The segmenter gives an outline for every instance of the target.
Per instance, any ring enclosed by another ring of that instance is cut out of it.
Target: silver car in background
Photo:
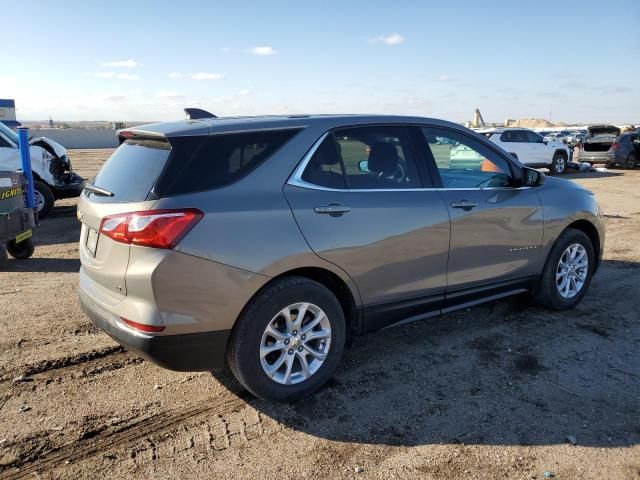
[[[588,126],[588,134],[581,144],[577,147],[574,158],[576,162],[587,162],[592,164],[601,163],[608,163],[609,159],[608,152],[620,135],[621,131],[618,127],[609,125]]]
[[[236,118],[216,118],[139,126],[119,132],[122,143],[81,196],[77,214],[82,223],[80,246],[80,300],[86,314],[117,341],[161,366],[176,370],[219,370],[228,365],[240,383],[258,398],[293,401],[317,390],[336,370],[347,337],[528,291],[546,308],[569,309],[582,299],[601,260],[605,234],[594,195],[570,181],[552,178],[528,168],[492,142],[451,122],[415,117],[335,115]],[[455,160],[464,152],[463,165]]]

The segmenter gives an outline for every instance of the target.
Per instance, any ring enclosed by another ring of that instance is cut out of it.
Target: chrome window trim
[[[482,191],[505,190],[513,191],[514,190],[522,190],[532,188],[528,186],[518,187],[492,187],[482,188],[478,187],[460,188],[430,187],[400,189],[336,189],[317,185],[307,182],[302,179],[302,175],[307,165],[321,144],[332,131],[327,131],[313,144],[287,182],[287,185],[313,190],[333,192],[346,192],[350,193],[363,192],[411,192],[434,191]]]
[[[365,192],[369,193],[376,192],[413,192],[436,191],[491,191],[502,190],[509,191],[530,189],[530,186],[516,187],[495,187],[481,188],[477,187],[461,188],[445,188],[429,187],[419,188],[397,189],[336,189],[320,186],[302,181],[301,182],[289,181],[287,185],[313,190],[333,192],[339,192],[352,193]]]

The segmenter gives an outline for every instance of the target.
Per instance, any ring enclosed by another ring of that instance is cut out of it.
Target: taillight
[[[619,143],[613,143],[611,146],[611,150],[614,151],[618,149],[619,149],[620,145]]]
[[[177,210],[151,210],[111,215],[104,218],[101,223],[100,233],[118,242],[123,243],[155,248],[170,249],[174,248],[179,242],[198,222],[204,216],[200,210],[190,208]]]
[[[143,324],[129,320],[121,316],[121,320],[130,327],[142,332],[149,333],[157,333],[163,331],[165,328],[165,326],[156,326]]]

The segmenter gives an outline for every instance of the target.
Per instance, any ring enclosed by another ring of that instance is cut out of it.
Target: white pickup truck
[[[548,168],[551,174],[562,174],[566,169],[570,154],[569,147],[562,142],[552,141],[547,142],[537,133],[532,130],[521,128],[490,128],[476,131],[517,158],[524,165],[535,168]]]

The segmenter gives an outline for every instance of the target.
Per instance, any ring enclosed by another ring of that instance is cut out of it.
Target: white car
[[[78,197],[84,186],[84,179],[72,171],[71,165],[67,157],[65,148],[52,140],[44,137],[29,139],[31,161],[34,180],[34,189],[36,204],[38,210],[39,218],[43,218],[49,213],[56,199]],[[18,135],[0,121],[0,171],[16,171],[22,168],[18,147]]]
[[[561,174],[565,171],[570,155],[568,146],[559,141],[547,141],[540,135],[532,130],[520,128],[493,128],[480,130],[477,132],[510,153],[526,166],[536,168],[548,168],[551,174]]]

